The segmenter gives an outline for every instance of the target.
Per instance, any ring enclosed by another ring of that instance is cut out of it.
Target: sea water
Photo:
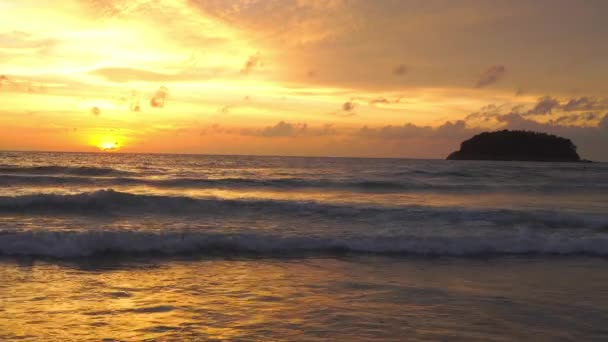
[[[608,340],[608,175],[608,164],[323,158],[128,154],[2,152],[0,156],[0,339],[7,340],[368,340]]]

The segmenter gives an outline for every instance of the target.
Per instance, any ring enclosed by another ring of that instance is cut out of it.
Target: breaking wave
[[[120,171],[112,169],[81,169],[77,168],[64,174],[51,174],[43,173],[39,175],[33,174],[3,174],[0,170],[0,185],[9,186],[44,186],[51,187],[67,185],[74,186],[116,187],[123,186],[147,186],[161,188],[196,189],[271,189],[275,190],[312,189],[355,191],[368,192],[403,192],[412,191],[421,192],[430,191],[447,192],[454,191],[458,192],[527,191],[549,192],[562,191],[567,191],[580,188],[590,192],[596,192],[608,191],[608,184],[597,184],[590,188],[588,184],[583,184],[575,182],[566,182],[559,184],[523,184],[516,185],[509,183],[504,184],[474,183],[433,183],[404,180],[397,181],[379,180],[364,180],[350,179],[346,180],[324,179],[289,178],[262,179],[242,178],[221,178],[217,179],[201,178],[184,178],[156,179],[140,177],[134,177],[126,171]],[[91,173],[83,177],[86,172]]]
[[[422,206],[423,205],[392,206],[369,204],[341,203],[326,203],[315,201],[258,199],[226,199],[214,197],[197,198],[182,196],[171,196],[136,194],[115,191],[111,189],[73,194],[37,194],[17,196],[0,196],[0,213],[53,214],[88,215],[124,214],[129,215],[139,214],[172,216],[177,214],[195,217],[207,215],[221,216],[252,215],[269,215],[295,217],[312,217],[351,220],[369,220],[380,223],[393,222],[404,222],[438,220],[442,223],[457,224],[464,222],[488,222],[500,226],[512,226],[518,224],[554,228],[608,227],[608,223],[605,217],[577,215],[544,210],[536,210],[526,211],[520,210]]]
[[[0,232],[0,255],[9,256],[26,256],[64,258],[99,256],[133,256],[143,254],[221,256],[237,255],[286,256],[352,254],[440,256],[516,255],[520,254],[543,255],[568,255],[583,254],[601,256],[608,256],[608,234],[579,235],[534,233],[527,230],[508,232],[495,232],[483,235],[479,234],[425,237],[413,235],[382,237],[361,236],[341,237],[287,237],[251,234],[185,233],[158,233],[127,231],[83,232],[60,232],[56,231],[34,232]]]

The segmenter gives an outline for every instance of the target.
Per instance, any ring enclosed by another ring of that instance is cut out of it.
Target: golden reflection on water
[[[304,294],[301,288],[290,286],[289,282],[293,282],[293,274],[286,274],[287,265],[258,265],[248,262],[200,262],[195,265],[175,263],[170,266],[146,266],[126,269],[106,270],[90,270],[67,269],[51,265],[35,266],[24,269],[2,269],[4,281],[11,284],[3,288],[3,309],[0,313],[0,330],[13,336],[44,336],[51,339],[65,339],[90,337],[128,339],[144,339],[158,337],[170,332],[178,333],[182,336],[196,336],[202,339],[230,340],[242,336],[244,330],[263,330],[269,322],[296,323],[300,320],[300,306],[293,304]],[[316,283],[322,280],[308,275],[303,283]],[[324,305],[312,295],[308,300],[314,300],[316,305]],[[273,333],[280,332],[280,327],[275,327]]]
[[[435,340],[449,335],[459,340],[493,340],[499,331],[506,340],[526,339],[542,332],[543,339],[598,337],[601,332],[593,329],[607,317],[608,294],[603,290],[608,283],[608,277],[603,271],[606,261],[594,259],[540,260],[503,259],[493,262],[458,259],[426,260],[405,260],[369,257],[350,259],[228,259],[136,261],[89,260],[70,264],[18,261],[0,261],[0,340],[14,339],[59,341],[82,340],[312,340],[399,340],[405,337]],[[589,281],[582,283],[576,280],[583,277]]]
[[[436,207],[457,207],[530,209],[535,207],[542,209],[548,206],[570,210],[578,208],[601,213],[605,210],[600,194],[571,194],[568,198],[537,193],[511,193],[505,192],[493,193],[489,192],[482,195],[475,193],[442,193],[421,191],[417,192],[390,192],[386,193],[366,192],[361,193],[345,191],[317,191],[312,189],[288,190],[239,189],[199,188],[161,188],[149,186],[113,186],[113,190],[127,193],[145,195],[202,198],[215,198],[231,200],[262,200],[311,201],[336,205],[345,204],[403,206],[414,205]],[[21,188],[8,187],[0,190],[0,196],[19,196],[45,193],[68,194],[76,194],[104,189],[97,186],[64,186],[60,187],[52,186]]]

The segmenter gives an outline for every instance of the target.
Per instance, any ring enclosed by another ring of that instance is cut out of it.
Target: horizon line
[[[414,160],[447,160],[444,158],[435,158],[397,157],[353,156],[337,156],[327,155],[323,156],[319,155],[283,155],[261,154],[240,154],[236,153],[232,154],[210,153],[169,152],[134,152],[112,151],[76,151],[54,150],[8,150],[0,149],[0,153],[55,153],[78,154],[92,154],[111,155],[115,154],[126,155],[134,155],[138,154],[143,155],[175,155],[198,156],[216,156],[239,157],[269,157],[292,158],[329,158],[352,159],[391,159]]]

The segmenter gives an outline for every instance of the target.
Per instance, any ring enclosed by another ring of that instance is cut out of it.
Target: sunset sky
[[[241,154],[441,158],[457,148],[461,141],[481,131],[502,128],[545,131],[572,139],[584,158],[608,161],[608,1],[601,0],[492,0],[451,1],[361,0],[0,0],[0,150],[100,151]]]

